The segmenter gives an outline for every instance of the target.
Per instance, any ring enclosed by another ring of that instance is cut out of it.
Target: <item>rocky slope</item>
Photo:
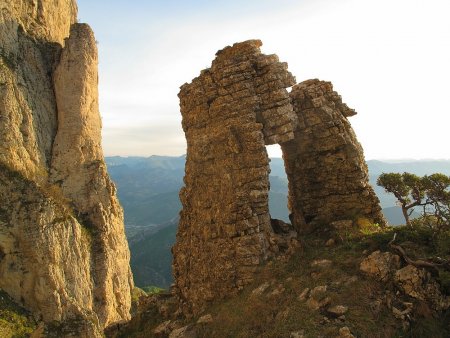
[[[18,303],[31,311],[36,318],[52,325],[46,329],[59,327],[58,336],[76,332],[80,336],[97,336],[104,327],[116,322],[128,319],[133,285],[129,264],[129,252],[124,233],[123,213],[116,197],[116,190],[107,173],[101,148],[101,122],[98,109],[97,70],[98,57],[94,36],[89,26],[76,23],[77,6],[72,0],[15,1],[0,2],[0,35],[2,43],[0,54],[0,192],[1,199],[0,216],[0,286]]]
[[[414,266],[414,262],[407,262],[390,244],[396,232],[395,244],[402,247],[410,257],[440,257],[448,260],[450,256],[450,233],[437,234],[426,228],[382,228],[371,226],[342,231],[332,226],[324,226],[318,232],[303,237],[303,246],[290,257],[274,259],[259,267],[252,283],[247,286],[235,297],[215,302],[195,317],[187,319],[174,316],[176,305],[169,295],[141,296],[139,313],[126,325],[107,332],[107,337],[168,337],[172,338],[229,337],[301,338],[318,337],[345,338],[363,337],[370,338],[403,337],[416,338],[447,338],[450,333],[450,288],[449,267],[442,266],[437,269]]]

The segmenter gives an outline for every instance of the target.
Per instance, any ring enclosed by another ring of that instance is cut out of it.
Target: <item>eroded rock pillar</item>
[[[129,261],[130,255],[124,231],[123,212],[116,196],[116,190],[107,173],[101,146],[101,121],[98,103],[98,55],[94,34],[87,24],[74,24],[71,28],[69,37],[62,52],[60,61],[54,74],[54,84],[58,113],[58,129],[53,147],[50,180],[56,185],[60,186],[62,192],[72,203],[76,215],[91,233],[92,239],[92,249],[93,309],[103,327],[115,322],[130,318],[131,294],[133,283]]]
[[[296,122],[286,87],[292,86],[296,81],[287,70],[287,64],[279,62],[276,55],[261,55],[259,39],[235,44],[218,52],[210,68],[205,70],[189,84],[183,84],[179,94],[183,128],[187,139],[187,155],[184,181],[185,185],[180,192],[182,208],[176,242],[173,251],[174,259],[173,268],[177,293],[181,300],[185,312],[199,312],[208,302],[234,293],[251,281],[257,266],[266,258],[268,249],[268,236],[272,232],[268,207],[269,173],[269,161],[265,145],[287,141],[294,137]]]
[[[316,226],[324,225],[337,220],[366,220],[384,225],[385,222],[378,199],[368,181],[368,170],[365,161],[362,148],[347,118],[357,113],[343,102],[340,96],[334,91],[331,83],[315,79],[305,81],[293,87],[290,95],[295,112],[298,117],[298,126],[295,132],[295,138],[281,145],[287,174],[289,182],[289,202],[292,213],[291,218],[296,228],[301,231],[309,231]]]

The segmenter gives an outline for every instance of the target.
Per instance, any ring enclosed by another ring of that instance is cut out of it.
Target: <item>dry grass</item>
[[[213,323],[194,325],[198,318],[179,323],[180,326],[195,325],[197,337],[232,338],[254,337],[275,338],[291,337],[294,332],[302,333],[304,337],[337,337],[340,328],[347,326],[356,337],[371,338],[397,337],[412,338],[440,338],[449,337],[450,327],[450,315],[443,314],[431,315],[425,311],[417,316],[409,328],[403,328],[402,322],[394,317],[391,311],[379,300],[384,299],[388,290],[391,295],[397,292],[393,284],[387,283],[380,283],[363,275],[359,269],[362,259],[375,250],[387,251],[395,230],[399,243],[404,243],[412,255],[439,255],[444,258],[450,258],[450,234],[442,234],[437,236],[424,229],[389,228],[381,229],[376,226],[364,226],[362,231],[353,231],[343,235],[336,234],[324,228],[322,232],[302,238],[303,247],[287,261],[274,260],[261,267],[255,277],[255,281],[236,296],[212,305],[204,312],[212,315]],[[323,285],[327,286],[326,296],[330,298],[330,305],[344,305],[349,308],[344,318],[334,319],[326,311],[327,307],[312,311],[305,300],[300,300],[299,296],[305,288],[311,289]],[[153,329],[164,320],[159,316],[156,308],[150,307],[136,318],[117,336],[124,337],[151,337]],[[328,266],[311,265],[314,260],[331,260]],[[328,247],[324,245],[330,237],[336,238],[338,244]],[[266,289],[259,294],[252,292],[263,285],[267,285]],[[438,277],[447,280],[450,286],[450,276],[443,275]]]
[[[359,270],[360,261],[371,252],[386,245],[392,237],[392,229],[381,231],[374,228],[369,232],[366,227],[365,233],[360,236],[354,236],[330,248],[324,245],[329,235],[320,234],[305,238],[303,250],[292,257],[286,262],[274,261],[261,268],[255,282],[234,298],[212,306],[208,312],[214,316],[214,322],[200,329],[199,337],[289,337],[292,332],[303,331],[306,337],[336,337],[340,327],[348,326],[357,337],[377,338],[390,337],[417,337],[411,332],[418,329],[403,331],[401,324],[383,304],[378,311],[374,305],[374,301],[381,298],[388,289],[394,289],[393,285],[386,285],[365,277]],[[298,299],[299,294],[306,288],[312,289],[320,285],[328,285],[326,294],[331,300],[331,305],[345,305],[350,309],[345,315],[345,320],[324,320],[325,310],[311,311],[305,302]],[[444,337],[439,329],[430,330],[428,322],[422,330],[422,337]],[[328,268],[311,267],[311,262],[318,259],[327,259],[333,262]],[[261,295],[255,296],[250,292],[266,282],[270,283],[270,287]],[[283,292],[277,295],[270,294],[280,287],[285,288]],[[403,233],[400,237],[410,238],[419,235]],[[416,237],[417,246],[424,245]]]

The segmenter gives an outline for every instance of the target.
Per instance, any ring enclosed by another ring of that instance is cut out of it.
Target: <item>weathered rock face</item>
[[[441,286],[429,271],[423,268],[419,268],[411,264],[407,264],[403,263],[399,256],[388,252],[375,251],[367,257],[363,259],[360,265],[360,270],[369,276],[387,285],[395,285],[396,289],[396,296],[407,296],[406,308],[402,310],[400,306],[402,302],[398,299],[394,302],[392,298],[386,303],[396,317],[405,320],[405,315],[409,315],[413,309],[417,311],[421,304],[434,311],[438,312],[447,310],[450,306],[450,297],[444,293]]]
[[[298,126],[296,130],[294,139],[281,145],[287,174],[289,182],[289,207],[292,213],[293,226],[300,231],[308,231],[315,226],[325,224],[338,220],[356,220],[361,217],[384,226],[385,222],[378,199],[368,181],[368,172],[362,149],[347,118],[357,113],[343,103],[340,96],[334,91],[330,82],[316,80],[305,81],[293,87],[290,94],[293,106],[298,118]]]
[[[391,279],[394,271],[400,268],[400,256],[396,255],[389,252],[385,252],[375,251],[370,255],[363,260],[360,265],[360,270],[373,277],[381,282],[386,282]]]
[[[0,35],[2,42],[0,53],[0,271],[0,286],[16,300],[46,322],[59,321],[63,327],[79,327],[78,336],[96,336],[103,327],[118,321],[128,319],[131,301],[130,290],[133,285],[129,264],[129,252],[124,233],[122,210],[117,200],[115,188],[107,174],[101,147],[101,122],[98,109],[97,70],[97,51],[93,33],[87,25],[76,24],[76,5],[72,0],[34,1],[1,1],[0,6]]]
[[[46,187],[37,184],[5,166],[0,165],[0,192],[1,196],[0,219],[0,288],[4,290],[19,303],[28,309],[38,318],[48,322],[56,321],[69,322],[78,318],[97,318],[93,311],[93,293],[94,287],[91,275],[91,262],[93,258],[91,252],[92,236],[74,216],[69,208],[60,202],[61,196]],[[98,327],[93,323],[92,331],[98,333]]]
[[[187,154],[185,184],[179,195],[183,206],[175,245],[173,249],[174,258],[173,269],[178,293],[185,306],[185,312],[199,312],[206,302],[232,294],[250,281],[256,268],[268,255],[268,236],[271,231],[268,207],[269,173],[269,161],[265,145],[287,140],[293,137],[296,121],[286,88],[294,84],[294,78],[286,69],[286,64],[278,62],[278,57],[262,55],[259,49],[261,42],[254,40],[236,44],[219,51],[210,69],[205,70],[189,84],[183,85],[179,94],[184,129],[187,141]]]
[[[394,277],[394,281],[401,291],[413,298],[427,302],[432,305],[432,308],[439,311],[448,309],[450,306],[450,297],[442,294],[440,285],[432,278],[430,273],[423,269],[420,269],[412,265],[408,265],[396,271]]]
[[[129,317],[130,301],[132,282],[129,262],[130,256],[124,232],[123,213],[116,196],[116,190],[107,173],[101,146],[101,120],[98,108],[98,60],[95,38],[89,26],[75,23],[72,27],[54,74],[54,84],[58,114],[58,128],[53,147],[50,181],[54,184],[60,186],[63,195],[72,202],[77,213],[93,232],[92,254],[94,258],[93,265],[91,269],[95,287],[94,292],[94,310],[103,326]]]
[[[0,108],[2,132],[0,134],[0,160],[15,168],[28,176],[41,175],[50,162],[52,142],[56,132],[56,108],[51,77],[53,69],[65,37],[69,35],[70,25],[76,21],[77,8],[73,0],[46,1],[2,0],[0,4],[0,59],[2,65],[0,71]]]
[[[344,104],[328,82],[310,80],[294,87],[290,96],[285,88],[294,85],[294,78],[287,70],[287,63],[280,63],[275,55],[266,56],[260,53],[261,41],[253,40],[237,44],[219,51],[210,68],[205,70],[189,84],[183,85],[179,93],[183,127],[187,141],[187,151],[185,185],[179,194],[183,206],[175,245],[173,249],[174,261],[175,292],[180,298],[184,313],[199,313],[207,302],[232,294],[251,281],[256,267],[272,252],[277,252],[280,246],[288,247],[290,229],[284,231],[275,220],[271,222],[268,206],[268,189],[269,159],[264,145],[281,143],[289,184],[289,200],[293,223],[297,230],[304,231],[321,223],[364,217],[384,224],[378,200],[368,182],[368,176],[362,150],[346,118],[356,113]],[[286,233],[283,240],[277,240],[276,234]]]
[[[3,24],[15,26],[20,25],[22,30],[29,36],[47,41],[57,42],[63,44],[64,40],[69,34],[71,24],[75,23],[77,18],[77,7],[76,0],[2,0],[0,4],[2,11],[2,16]],[[2,37],[11,33],[2,29]]]

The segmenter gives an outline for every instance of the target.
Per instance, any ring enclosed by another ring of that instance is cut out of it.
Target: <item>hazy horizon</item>
[[[209,2],[204,0],[184,2],[180,0],[156,1],[100,0],[96,1],[78,0],[79,20],[92,26],[99,42],[100,106],[103,122],[103,144],[105,155],[149,156],[156,153],[178,156],[186,152],[186,144],[182,129],[177,94],[180,86],[198,76],[202,69],[209,67],[217,50],[239,41],[257,38],[263,41],[262,52],[266,54],[274,53],[289,64],[289,69],[299,82],[311,78],[330,81],[346,103],[359,114],[349,119],[364,150],[367,159],[449,158],[447,132],[450,119],[446,99],[450,90],[450,26],[446,17],[450,10],[450,2],[443,0],[426,1],[420,0],[377,1],[367,0],[306,0],[295,2],[287,0],[249,0],[244,3],[234,0]],[[278,147],[268,149],[270,156],[282,156]]]
[[[440,162],[438,161],[446,162],[450,162],[450,158],[383,158],[379,158],[367,159],[366,157],[366,161],[379,161],[389,163],[395,163],[418,162],[424,162],[429,161]],[[143,158],[156,157],[171,157],[175,158],[182,157],[186,156],[185,152],[184,154],[178,155],[151,154],[149,155],[104,155],[109,158],[113,157],[132,158],[135,157]],[[270,159],[282,159],[282,156],[272,156],[269,154]]]

